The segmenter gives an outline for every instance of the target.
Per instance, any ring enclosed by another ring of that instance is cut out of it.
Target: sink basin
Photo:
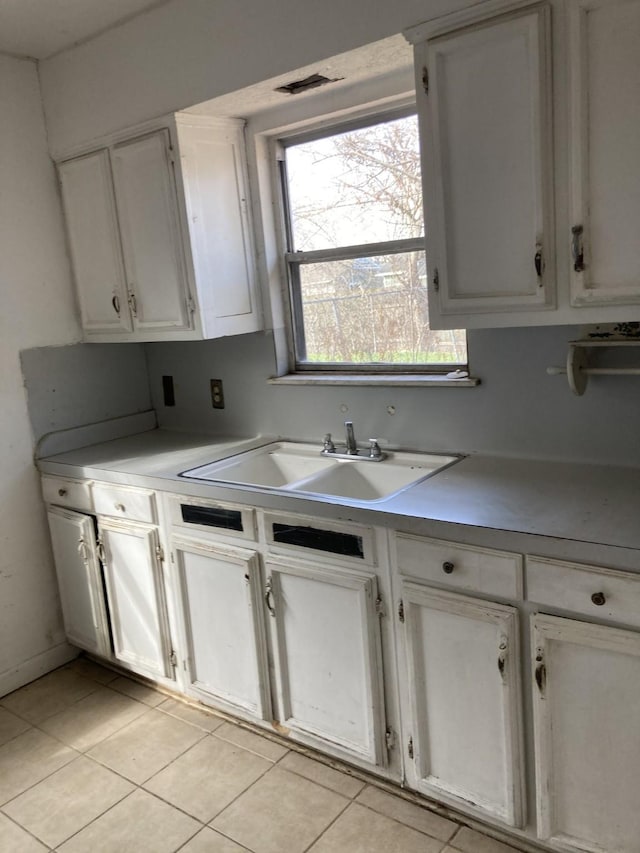
[[[383,500],[438,472],[459,460],[459,456],[388,451],[385,459],[375,462],[364,459],[342,459],[321,455],[318,445],[299,442],[280,441],[238,455],[182,472],[180,476],[218,483],[275,489],[280,491],[346,498],[351,501],[368,502]]]
[[[305,443],[277,442],[184,472],[179,476],[186,476],[209,481],[280,488],[292,482],[297,481],[333,466],[334,461],[321,456],[317,447]]]

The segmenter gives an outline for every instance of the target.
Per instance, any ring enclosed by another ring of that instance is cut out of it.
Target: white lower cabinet
[[[173,675],[172,655],[162,573],[162,562],[157,529],[148,525],[98,518],[100,546],[103,554],[103,563],[115,658],[141,674],[151,677],[169,678]]]
[[[47,511],[65,630],[70,643],[97,655],[106,656],[110,654],[108,619],[105,604],[101,569],[97,551],[93,517],[51,505]]]
[[[189,691],[205,702],[220,702],[230,710],[239,709],[257,718],[271,720],[267,652],[262,607],[259,557],[255,550],[187,537],[173,536],[172,551],[176,563],[180,587],[186,645],[186,667]]]
[[[526,595],[521,554],[378,529],[351,522],[281,514],[208,499],[166,495],[162,500],[150,489],[48,476],[43,481],[66,631],[71,643],[151,679],[166,682],[208,705],[272,728],[291,739],[394,780],[434,800],[530,838],[535,834],[546,849],[576,853],[640,853],[640,632],[561,616],[533,613],[530,623],[532,689],[522,693],[519,615],[538,607],[638,627],[640,575],[543,556],[526,556]],[[536,814],[525,820],[525,780],[536,793]],[[171,560],[165,564],[161,542],[171,542]],[[525,768],[525,742],[536,766]]]
[[[538,822],[538,837],[559,850],[595,853],[637,853],[640,848],[640,635],[631,631],[546,615],[535,615],[532,619],[532,640],[534,660],[534,703]]]
[[[267,558],[266,602],[270,613],[275,660],[275,686],[279,720],[292,736],[311,745],[330,747],[339,754],[375,765],[385,764],[384,719],[379,616],[377,612],[377,576],[371,571],[317,564],[291,558]]]
[[[422,584],[404,581],[399,618],[402,625],[405,662],[404,741],[407,757],[406,772],[408,785],[421,792],[514,826],[523,825],[523,771],[521,758],[520,693],[518,614],[514,607],[433,589]]]

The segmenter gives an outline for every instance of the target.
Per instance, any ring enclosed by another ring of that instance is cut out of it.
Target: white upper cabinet
[[[243,126],[241,121],[178,114],[105,139],[100,150],[65,160],[59,166],[70,247],[86,340],[97,341],[193,340],[257,331],[262,323],[256,280],[247,187]]]
[[[169,134],[165,129],[116,146],[112,152],[117,205],[127,277],[129,305],[136,331],[185,330],[191,327],[188,289],[178,222],[175,188],[171,171]]]
[[[119,236],[109,154],[107,148],[94,153],[61,163],[59,169],[66,218],[69,247],[73,263],[78,293],[82,326],[87,336],[95,334],[111,334],[114,338],[132,330],[131,318],[127,306],[127,289]]]
[[[571,123],[570,131],[571,181],[571,226],[574,230],[575,246],[571,266],[572,301],[577,305],[640,303],[640,255],[638,251],[640,212],[640,4],[635,0],[575,0],[569,4]]]
[[[538,5],[533,9],[492,18],[439,34],[438,30],[416,47],[423,148],[424,197],[429,276],[431,325],[456,326],[457,319],[448,315],[482,312],[521,311],[553,305],[553,232],[549,54],[550,34],[548,6]]]
[[[640,200],[640,4],[639,0],[574,0],[531,3],[526,0],[488,0],[411,28],[405,35],[415,46],[417,106],[420,119],[429,288],[430,325],[434,328],[485,327],[626,322],[640,319],[640,256],[637,251]]]

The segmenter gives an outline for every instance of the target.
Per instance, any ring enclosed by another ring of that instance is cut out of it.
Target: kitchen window
[[[397,113],[281,140],[279,148],[291,325],[296,372],[399,373],[446,373],[467,367],[466,333],[462,330],[437,331],[429,329],[428,293],[428,260],[425,255],[420,160],[416,114]]]

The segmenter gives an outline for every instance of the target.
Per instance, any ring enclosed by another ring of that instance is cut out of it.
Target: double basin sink
[[[317,445],[287,441],[276,441],[264,446],[182,472],[180,476],[220,484],[236,485],[320,496],[330,496],[356,501],[371,502],[387,499],[459,461],[459,456],[393,451],[387,451],[383,460],[375,461],[363,456],[337,458],[320,452]]]

